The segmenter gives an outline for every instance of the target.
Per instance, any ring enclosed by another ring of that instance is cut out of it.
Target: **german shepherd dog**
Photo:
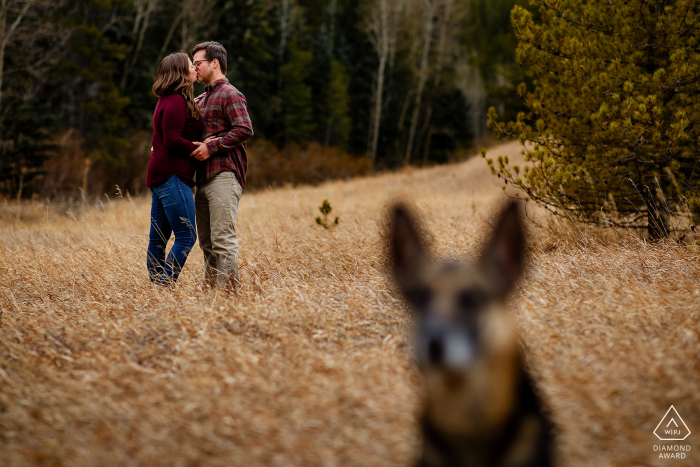
[[[395,278],[412,311],[415,321],[415,358],[424,377],[427,396],[422,422],[423,451],[419,466],[530,467],[552,465],[552,426],[542,411],[540,402],[524,366],[515,326],[504,305],[505,299],[523,270],[525,238],[518,205],[513,202],[504,209],[480,258],[474,263],[453,262],[439,263],[432,260],[410,211],[404,205],[397,205],[393,210],[390,244]]]

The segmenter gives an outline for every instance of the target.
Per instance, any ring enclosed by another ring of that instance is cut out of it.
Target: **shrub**
[[[258,140],[250,147],[248,152],[249,166],[246,187],[250,187],[255,189],[293,184],[317,184],[330,179],[348,178],[369,173],[371,169],[371,163],[368,157],[353,157],[336,147],[325,147],[317,143],[311,143],[304,147],[292,144],[281,150],[269,142]]]

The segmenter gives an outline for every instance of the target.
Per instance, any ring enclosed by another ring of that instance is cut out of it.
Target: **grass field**
[[[196,246],[177,285],[169,290],[149,285],[145,266],[150,200],[102,198],[103,206],[67,213],[35,203],[24,205],[20,213],[11,201],[0,208],[0,465],[133,466],[258,465],[409,466],[420,448],[416,420],[421,398],[420,379],[410,360],[410,318],[386,273],[383,233],[387,206],[396,198],[412,201],[431,234],[433,251],[442,256],[473,256],[505,196],[481,157],[459,164],[310,186],[245,193],[239,213],[243,289],[237,298],[203,288],[201,251]],[[529,364],[556,426],[559,466],[687,466],[700,464],[700,254],[694,246],[646,244],[632,235],[586,229],[555,221],[531,207],[529,268],[512,301]],[[685,459],[660,459],[653,446],[662,444],[652,432],[672,403],[693,433],[679,445],[692,446]],[[336,229],[327,232],[313,222],[322,200],[329,199],[341,221]],[[491,151],[517,158],[518,144],[509,144]]]

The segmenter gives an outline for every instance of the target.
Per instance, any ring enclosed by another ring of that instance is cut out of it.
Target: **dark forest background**
[[[133,194],[143,192],[151,139],[151,116],[157,99],[150,93],[160,58],[174,51],[187,51],[203,40],[217,40],[227,48],[229,80],[245,94],[256,134],[250,146],[250,187],[325,180],[410,164],[425,165],[460,159],[486,132],[486,109],[493,105],[505,118],[519,109],[513,87],[524,79],[514,57],[516,41],[510,27],[510,9],[523,1],[501,0],[2,0],[0,15],[0,192],[3,196],[61,198],[115,191],[115,185]]]

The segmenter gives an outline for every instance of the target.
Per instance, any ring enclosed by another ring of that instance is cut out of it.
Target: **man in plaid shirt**
[[[236,291],[240,288],[240,277],[238,273],[238,241],[235,227],[239,201],[245,186],[247,165],[246,143],[253,135],[252,124],[247,111],[247,104],[244,95],[228,82],[226,77],[227,53],[223,46],[217,42],[205,42],[194,47],[192,53],[198,81],[206,84],[205,93],[195,98],[203,113],[204,125],[203,141],[191,155],[201,162],[197,165],[195,203],[197,228],[200,246],[203,250],[205,263],[205,279],[210,285],[225,289]]]

